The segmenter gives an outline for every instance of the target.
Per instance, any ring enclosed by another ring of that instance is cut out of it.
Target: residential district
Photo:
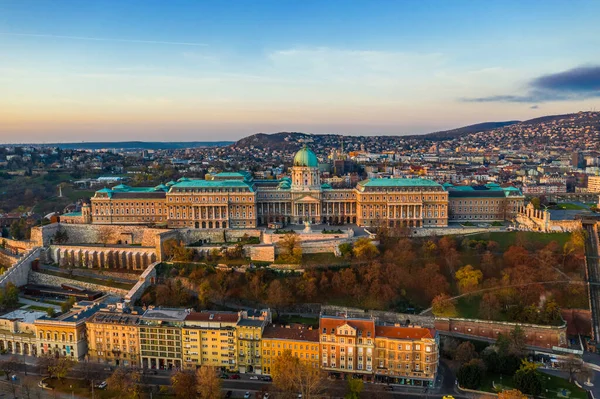
[[[1,212],[0,279],[0,354],[71,359],[79,363],[166,373],[210,366],[222,375],[273,376],[276,360],[287,353],[334,381],[345,379],[389,386],[391,390],[420,389],[440,395],[464,395],[467,390],[498,392],[518,387],[528,394],[539,394],[543,386],[549,397],[577,397],[596,390],[591,377],[600,369],[597,340],[600,333],[598,198],[600,191],[600,113],[584,112],[476,130],[441,132],[421,137],[352,137],[290,133],[251,136],[238,142],[192,148],[136,148],[26,145],[0,147]],[[538,367],[570,380],[565,364],[575,365],[577,383],[540,378]],[[534,388],[511,376],[532,372],[541,383]]]

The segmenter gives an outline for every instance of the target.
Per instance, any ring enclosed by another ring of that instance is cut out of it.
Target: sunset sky
[[[0,0],[0,142],[229,140],[260,132],[294,131],[369,135],[422,133],[486,121],[523,119],[600,108],[600,2],[594,1],[332,1],[199,1],[141,1],[123,0],[86,1]]]

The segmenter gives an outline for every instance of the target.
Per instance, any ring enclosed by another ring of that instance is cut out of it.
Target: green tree
[[[542,393],[542,377],[540,373],[537,369],[537,364],[523,360],[521,366],[514,375],[513,380],[517,389],[526,394],[537,396]]]
[[[66,301],[61,304],[61,309],[62,313],[64,313],[68,312],[72,308],[76,301],[74,297],[69,297]]]
[[[541,201],[540,198],[537,197],[533,197],[530,202],[534,207],[536,209],[540,209],[541,205]]]
[[[456,349],[455,356],[454,354],[454,359],[462,365],[468,363],[476,357],[477,353],[474,346],[472,342],[466,341],[460,344]]]
[[[477,364],[473,363],[467,363],[460,367],[457,376],[458,382],[461,387],[469,389],[478,389],[481,383],[482,373],[481,367]]]
[[[364,388],[364,383],[362,378],[350,378],[349,377],[347,386],[348,392],[345,396],[345,399],[359,399],[360,395]]]

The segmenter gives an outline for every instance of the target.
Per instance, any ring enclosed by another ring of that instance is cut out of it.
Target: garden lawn
[[[561,203],[556,205],[561,209],[568,210],[583,210],[588,209],[585,207],[577,204],[569,203]]]
[[[561,249],[570,238],[570,233],[549,233],[527,232],[490,232],[488,233],[483,233],[465,236],[465,238],[472,240],[490,240],[498,242],[501,251],[505,251],[510,246],[515,244],[518,234],[527,242],[533,242],[542,244],[544,246],[553,241],[557,241]]]
[[[350,263],[348,260],[342,257],[337,257],[332,253],[316,253],[312,254],[303,254],[301,264],[308,266],[320,266],[324,267],[331,266],[336,266],[349,265]]]
[[[564,389],[569,391],[568,397],[578,399],[587,399],[587,395],[586,391],[565,379],[555,376],[542,373],[543,381],[543,390],[542,397],[549,398],[563,398],[559,393]],[[487,373],[483,378],[481,383],[480,390],[488,392],[497,392],[493,387],[492,383],[495,382],[497,388],[508,389],[514,389],[514,384],[512,376],[503,376],[501,381],[499,374],[491,374]],[[546,394],[545,390],[549,390]]]

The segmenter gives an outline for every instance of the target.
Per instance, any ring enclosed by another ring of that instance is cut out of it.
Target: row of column
[[[194,219],[197,220],[204,220],[217,219],[224,220],[228,219],[228,206],[214,205],[212,206],[194,206],[195,210]]]
[[[388,218],[393,219],[401,218],[402,219],[410,218],[413,219],[420,219],[422,216],[422,205],[388,205]]]
[[[322,212],[323,215],[341,215],[356,214],[356,202],[325,202]]]
[[[54,255],[54,261],[63,267],[73,266],[72,267],[107,268],[145,269],[149,265],[157,260],[155,253],[124,251],[117,251],[77,250],[62,249],[58,248]]]
[[[274,214],[281,215],[287,215],[291,214],[291,202],[274,202],[272,203],[258,203],[258,211],[260,215],[270,215]]]

